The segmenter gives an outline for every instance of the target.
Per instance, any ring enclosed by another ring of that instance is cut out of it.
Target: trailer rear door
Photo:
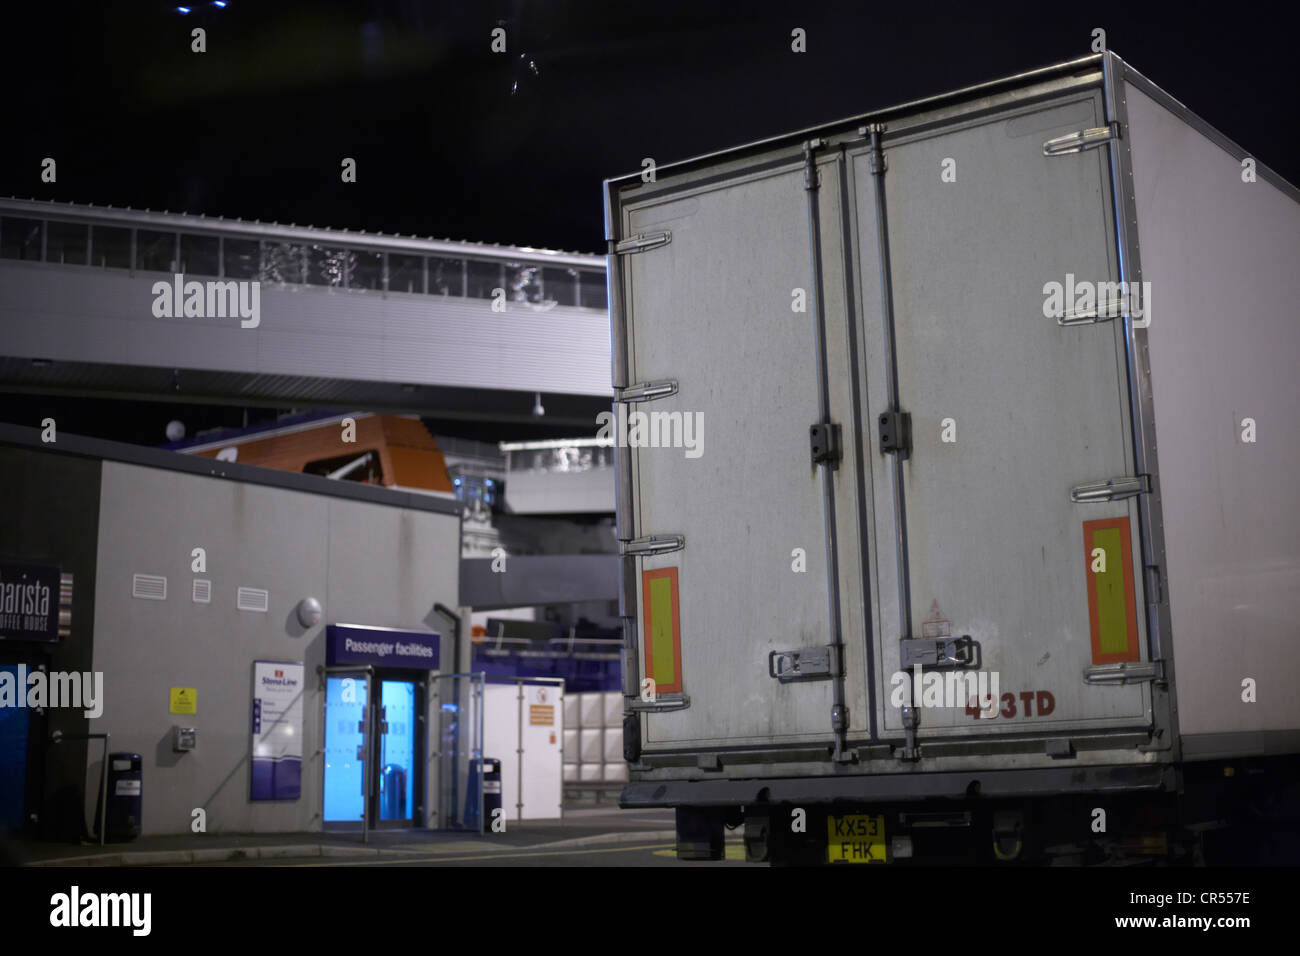
[[[613,199],[612,223],[625,251],[613,257],[611,300],[621,297],[629,395],[649,398],[624,404],[629,484],[620,508],[620,536],[633,556],[624,558],[625,614],[635,614],[631,669],[635,682],[654,674],[654,712],[642,716],[642,744],[646,752],[830,742],[833,689],[831,680],[785,682],[773,677],[773,652],[825,647],[831,639],[824,504],[818,469],[810,458],[810,430],[819,413],[808,203],[802,154],[796,149],[755,159],[720,176],[713,170],[620,189]],[[836,524],[849,543],[840,549],[841,623],[851,638],[844,655],[850,733],[867,733],[866,656],[858,547],[858,477],[853,465],[854,429],[846,426],[847,459],[835,473]],[[854,416],[838,188],[825,189],[831,207],[823,212],[835,251],[826,288],[832,410],[836,421],[851,421]],[[648,424],[659,447],[646,447],[631,418],[637,414],[658,417]],[[616,303],[615,350],[620,347]]]
[[[852,152],[863,342],[863,368],[870,422],[896,408],[910,415],[910,449],[903,453],[873,448],[871,485],[882,546],[875,584],[880,604],[877,703],[884,736],[897,738],[904,728],[902,704],[916,703],[919,738],[1118,728],[1150,725],[1148,685],[1085,684],[1084,672],[1099,665],[1138,664],[1147,658],[1136,501],[1091,486],[1114,479],[1111,492],[1133,487],[1134,469],[1128,404],[1123,320],[1086,321],[1083,284],[1117,280],[1105,111],[1100,91],[1076,91],[1062,98],[934,129],[882,133],[883,170],[876,175],[869,143]],[[962,685],[945,679],[943,695],[912,701],[917,685],[901,654],[903,637],[914,654],[968,634],[978,646],[978,667],[937,667],[938,674],[978,670],[997,677],[996,706],[984,700],[979,717]],[[886,315],[876,230],[883,184],[893,316]],[[1101,145],[1071,151],[1062,137],[1085,130]],[[1057,311],[1052,282],[1078,294]]]

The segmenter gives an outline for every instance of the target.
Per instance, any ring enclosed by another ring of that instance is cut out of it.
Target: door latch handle
[[[978,668],[982,660],[981,645],[968,634],[957,638],[949,637],[913,639],[907,638],[900,640],[900,666],[905,668],[914,666]]]
[[[769,653],[768,664],[769,676],[783,683],[804,680],[823,680],[835,677],[835,650],[833,644],[818,647],[806,648],[789,651],[773,651]]]

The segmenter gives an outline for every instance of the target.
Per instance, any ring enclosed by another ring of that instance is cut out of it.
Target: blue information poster
[[[252,747],[251,800],[298,800],[301,793],[304,669],[301,663],[258,661],[254,663],[254,684],[252,706]]]

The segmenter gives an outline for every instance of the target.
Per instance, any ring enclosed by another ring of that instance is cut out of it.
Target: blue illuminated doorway
[[[29,721],[30,710],[25,707],[0,707],[0,830],[17,830],[23,826],[24,819]],[[17,665],[5,664],[0,666],[0,672],[10,674],[15,686],[18,678]],[[27,688],[23,687],[15,692],[25,694]]]
[[[367,779],[366,771],[368,756],[366,749],[367,705],[367,679],[361,675],[344,677],[331,676],[327,680],[325,734],[325,771],[324,776],[323,819],[326,823],[361,825],[364,811],[364,796]]]
[[[417,693],[413,681],[383,679],[380,683],[378,754],[378,820],[383,824],[411,826],[414,821],[416,763]]]
[[[346,670],[327,676],[325,706],[325,759],[323,789],[323,821],[327,829],[339,830],[425,826],[424,799],[425,781],[420,757],[426,748],[422,717],[426,691],[425,683],[403,678],[402,671],[385,670],[379,673]]]

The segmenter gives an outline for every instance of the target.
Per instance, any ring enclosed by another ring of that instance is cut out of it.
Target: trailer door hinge
[[[834,464],[842,459],[841,431],[841,425],[834,423],[813,424],[810,428],[810,445],[811,457],[813,465],[825,462]]]
[[[675,694],[671,695],[660,695],[649,701],[635,699],[625,704],[625,709],[636,714],[645,713],[649,714],[671,712],[689,708],[691,704],[690,696],[684,694]]]
[[[1160,567],[1156,565],[1147,565],[1146,570],[1147,579],[1145,593],[1148,604],[1160,605],[1164,603],[1164,597],[1163,580]]]
[[[1148,475],[1133,476],[1109,479],[1102,481],[1082,484],[1072,487],[1070,493],[1071,501],[1077,503],[1117,501],[1142,494],[1149,494],[1151,489]]]
[[[647,233],[629,237],[614,243],[614,254],[631,254],[643,252],[656,247],[667,244],[671,241],[671,232],[666,231],[651,233]]]
[[[665,381],[640,383],[622,388],[615,389],[615,400],[624,403],[633,403],[650,401],[670,396],[678,392],[678,383],[674,379]]]
[[[1124,685],[1132,683],[1164,680],[1164,662],[1160,660],[1148,662],[1126,662],[1091,666],[1083,671],[1083,682],[1090,684],[1115,684]]]
[[[911,447],[911,429],[910,414],[897,410],[891,410],[881,414],[878,419],[879,429],[879,444],[881,453],[898,453],[903,460],[909,458]]]
[[[1117,289],[1107,289],[1104,294],[1099,287],[1096,305],[1089,309],[1065,311],[1057,320],[1059,325],[1068,326],[1099,323],[1116,319],[1122,316],[1133,314],[1133,305],[1142,305],[1126,292],[1122,293]]]
[[[824,645],[819,647],[805,648],[789,651],[771,651],[768,660],[769,676],[783,683],[798,681],[834,679],[838,674],[837,659],[840,651],[836,645]]]
[[[1043,155],[1050,156],[1073,154],[1088,149],[1107,144],[1112,140],[1120,138],[1120,123],[1113,122],[1107,126],[1091,128],[1075,131],[1046,141],[1043,145]]]
[[[678,534],[667,534],[665,535],[652,535],[629,540],[622,543],[621,555],[626,556],[643,557],[667,553],[684,548],[684,535]]]

